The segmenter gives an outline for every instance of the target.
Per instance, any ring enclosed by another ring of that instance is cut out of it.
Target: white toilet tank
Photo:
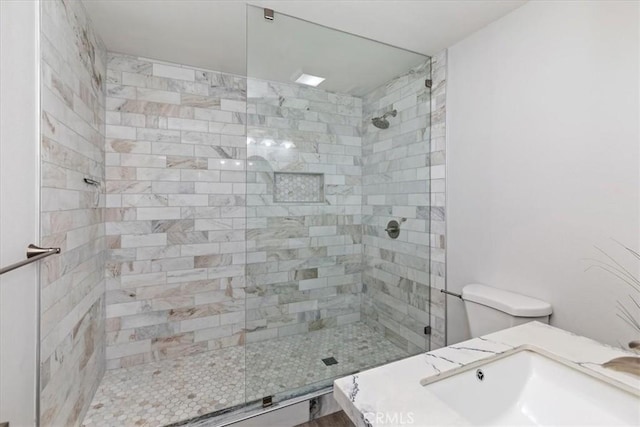
[[[537,321],[548,323],[552,310],[551,305],[547,302],[519,294],[479,284],[467,284],[462,291],[462,296],[467,314],[471,336],[476,337],[514,326],[532,321]]]

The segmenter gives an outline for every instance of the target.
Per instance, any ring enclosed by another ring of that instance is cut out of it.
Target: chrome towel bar
[[[32,244],[30,244],[27,249],[26,255],[27,259],[23,260],[0,269],[0,275],[11,271],[21,267],[28,264],[32,263],[52,255],[60,253],[60,248],[42,248]]]

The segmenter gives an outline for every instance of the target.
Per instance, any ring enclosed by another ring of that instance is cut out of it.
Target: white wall
[[[38,172],[39,158],[38,144],[39,136],[39,53],[37,48],[39,39],[38,16],[39,6],[36,1],[4,1],[0,2],[0,263],[2,267],[24,259],[28,243],[38,244],[39,180]],[[36,424],[36,396],[38,281],[37,264],[32,264],[0,276],[0,422],[9,421],[12,426],[27,426]]]
[[[633,331],[615,316],[615,300],[627,298],[628,288],[601,270],[584,270],[593,263],[586,258],[605,259],[594,246],[608,250],[638,273],[638,265],[617,248],[611,237],[638,250],[639,216],[639,71],[638,2],[531,2],[450,48],[447,95],[448,219],[447,289],[459,292],[465,283],[478,282],[530,295],[550,302],[554,306],[553,325],[612,344],[626,343],[634,337]],[[450,297],[448,303],[448,343],[454,343],[469,336],[461,301]]]

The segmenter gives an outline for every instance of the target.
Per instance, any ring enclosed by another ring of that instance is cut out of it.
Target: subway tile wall
[[[80,1],[42,1],[42,245],[62,247],[62,255],[42,261],[41,298],[41,425],[78,425],[105,370],[364,321],[410,352],[429,348],[429,339],[422,334],[423,325],[432,324],[431,348],[444,345],[444,297],[436,290],[444,287],[445,207],[445,88],[446,52],[360,99],[292,84],[276,83],[107,52],[92,30]],[[369,120],[395,107],[399,112],[388,130],[374,129]],[[406,217],[399,240],[391,241],[383,232],[388,220]],[[273,172],[298,173],[277,200]],[[424,79],[433,73],[433,96],[424,88]],[[82,182],[86,176],[102,183],[97,189]],[[319,189],[296,187],[296,182],[323,186]]]
[[[442,215],[443,194],[428,198],[429,181],[434,170],[427,161],[444,162],[443,150],[429,154],[429,95],[421,81],[430,73],[429,64],[398,78],[364,98],[364,109],[362,99],[286,84],[249,79],[249,117],[245,117],[246,78],[111,53],[107,74],[106,187],[106,224],[109,259],[107,266],[107,367],[114,368],[260,340],[351,322],[360,320],[363,254],[367,268],[368,294],[362,311],[371,323],[384,328],[388,336],[408,350],[427,347],[421,330],[428,318],[425,301],[429,301],[428,252],[444,249],[443,229],[430,237],[431,222]],[[324,203],[275,202],[273,177],[275,172],[324,173]],[[405,236],[389,245],[380,233],[391,217],[408,217],[402,226]],[[387,131],[373,130],[368,120],[392,107],[399,109],[399,117]],[[408,302],[394,314],[389,285],[398,279]],[[362,245],[362,190],[366,192],[365,240],[371,243]],[[433,282],[444,283],[443,273],[434,272]]]
[[[107,67],[106,134],[106,233],[108,246],[106,308],[107,368],[117,368],[242,344],[245,338],[245,242],[246,78],[162,62],[110,53]]]
[[[352,323],[360,320],[362,251],[361,242],[361,128],[362,99],[292,84],[269,82],[250,78],[248,83],[247,248],[247,342],[259,341]],[[274,172],[296,173],[297,177],[289,176],[293,182],[306,183],[296,186],[274,178]],[[287,198],[277,197],[283,189],[287,191]],[[325,186],[309,190],[305,185]],[[316,202],[294,202],[318,198]]]
[[[430,181],[430,137],[431,103],[430,92],[424,81],[431,78],[431,62],[427,62],[390,81],[365,96],[363,104],[363,204],[364,286],[362,311],[365,322],[383,333],[390,340],[411,353],[429,349],[429,336],[424,334],[424,327],[431,324],[430,311],[430,220],[433,207],[429,197]],[[388,117],[390,124],[389,129],[380,129],[373,126],[370,120],[394,109],[398,112],[396,117]],[[400,233],[397,239],[391,239],[385,230],[390,219],[400,222]]]
[[[104,179],[104,133],[106,57],[105,47],[93,32],[81,1],[42,1],[41,9],[41,245],[61,247],[61,254],[41,261],[41,307],[40,426],[72,426],[80,424],[105,369],[104,302],[104,267],[105,251],[103,186],[97,188],[87,185],[82,179],[90,178],[102,183]]]
[[[262,81],[139,58],[110,54],[107,75],[106,194],[106,229],[109,258],[107,265],[107,367],[114,368],[299,333],[360,321],[362,317],[408,351],[428,348],[428,338],[423,333],[423,325],[435,323],[440,302],[429,308],[429,281],[444,283],[443,272],[428,276],[430,250],[443,250],[443,226],[437,235],[430,235],[431,221],[438,221],[444,197],[430,198],[431,160],[444,162],[442,146],[434,156],[430,152],[430,95],[423,82],[431,73],[429,62],[381,87],[362,99],[289,84]],[[309,174],[322,174],[321,202],[294,202],[306,194],[288,194],[289,202],[277,198],[274,172],[296,173],[306,182]],[[370,118],[393,108],[400,112],[387,131],[371,127]],[[399,241],[390,241],[383,233],[387,220],[406,216]],[[436,343],[442,333],[431,336]]]
[[[361,263],[360,125],[362,104],[360,99],[302,87],[249,79],[248,139],[245,135],[246,78],[110,53],[107,80],[107,188],[106,231],[110,257],[107,266],[107,367],[114,368],[234,345],[355,322],[360,319]],[[286,203],[274,202],[273,171],[323,174],[322,203]]]

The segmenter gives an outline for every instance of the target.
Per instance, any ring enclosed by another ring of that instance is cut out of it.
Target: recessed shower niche
[[[282,203],[320,203],[324,202],[324,174],[300,173],[274,172],[274,201]]]

